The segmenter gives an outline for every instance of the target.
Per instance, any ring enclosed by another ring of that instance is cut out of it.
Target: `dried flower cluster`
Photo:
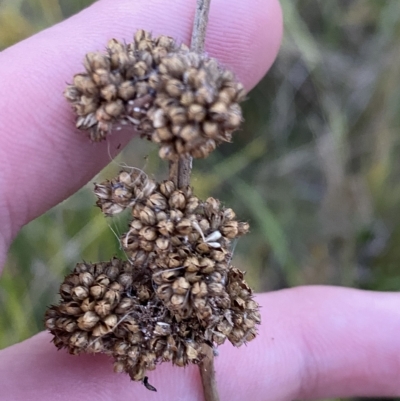
[[[59,305],[51,307],[46,314],[46,326],[55,335],[54,342],[58,348],[67,347],[72,354],[84,352],[102,352],[114,356],[116,371],[126,371],[133,380],[142,380],[147,370],[153,370],[156,364],[163,361],[170,361],[179,366],[202,361],[202,343],[222,344],[227,339],[236,347],[256,337],[256,325],[261,322],[257,304],[252,297],[252,292],[243,279],[243,273],[231,266],[230,242],[248,231],[248,224],[237,221],[232,209],[222,207],[218,201],[212,198],[202,201],[193,195],[191,188],[177,189],[171,180],[156,184],[137,169],[131,172],[122,171],[116,179],[96,185],[95,192],[98,198],[98,205],[106,215],[113,215],[128,207],[132,209],[132,218],[128,232],[120,239],[129,260],[124,262],[114,259],[110,262],[92,264],[80,263],[60,287],[61,301]]]
[[[252,292],[244,280],[242,272],[231,265],[233,241],[248,231],[248,224],[237,220],[232,209],[223,207],[214,197],[203,201],[194,195],[191,187],[177,187],[173,181],[155,182],[140,170],[132,169],[120,172],[114,179],[95,185],[97,204],[106,216],[112,216],[128,208],[132,211],[128,230],[121,238],[121,245],[127,257],[126,262],[115,258],[109,262],[95,263],[79,263],[60,286],[61,301],[46,311],[45,324],[54,336],[53,341],[58,348],[67,348],[71,354],[104,353],[113,357],[115,372],[127,372],[133,380],[142,380],[148,389],[155,390],[147,381],[146,371],[154,369],[159,362],[169,361],[178,366],[201,362],[206,354],[205,345],[221,345],[227,339],[237,347],[255,338],[260,320],[259,306],[253,299]],[[206,157],[221,141],[230,141],[232,132],[241,123],[241,113],[238,103],[244,96],[243,86],[235,81],[232,73],[221,68],[215,60],[192,52],[184,45],[178,46],[173,39],[165,36],[154,38],[143,30],[136,32],[133,43],[125,44],[111,39],[105,53],[89,53],[85,60],[85,73],[77,74],[64,93],[77,114],[77,128],[89,130],[92,141],[98,141],[106,137],[114,127],[131,124],[145,137],[161,145],[159,155],[174,162],[187,156]]]
[[[98,141],[104,139],[114,127],[131,124],[145,137],[160,144],[160,158],[175,160],[179,157],[189,155],[196,158],[206,157],[221,142],[230,141],[232,132],[239,127],[242,117],[238,102],[244,99],[244,90],[242,85],[235,80],[233,74],[219,66],[216,60],[190,51],[185,45],[178,46],[172,38],[165,36],[154,38],[147,32],[140,30],[135,34],[133,43],[125,44],[114,39],[109,42],[105,53],[87,53],[84,63],[86,72],[75,75],[72,84],[67,87],[65,95],[77,114],[77,128],[89,130],[92,141]]]

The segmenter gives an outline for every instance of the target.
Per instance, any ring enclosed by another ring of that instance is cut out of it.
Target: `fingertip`
[[[283,27],[281,6],[278,0],[253,0],[249,2],[237,1],[231,3],[229,7],[222,1],[211,3],[210,20],[208,26],[206,48],[212,56],[216,57],[225,65],[232,69],[248,90],[254,87],[270,68],[276,58],[282,38]],[[220,18],[221,14],[225,17]]]

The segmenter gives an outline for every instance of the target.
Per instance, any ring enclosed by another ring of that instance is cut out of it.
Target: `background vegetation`
[[[251,234],[239,241],[235,252],[235,264],[248,272],[248,279],[259,292],[305,284],[331,284],[378,290],[400,290],[400,212],[399,148],[400,104],[400,54],[398,47],[400,36],[400,8],[397,0],[380,1],[376,0],[282,0],[285,20],[285,36],[279,57],[269,74],[252,92],[244,106],[246,122],[242,131],[237,133],[233,144],[223,146],[205,162],[196,162],[193,183],[199,196],[216,196],[236,210],[238,215],[252,224]],[[4,273],[0,281],[0,349],[23,339],[43,329],[42,316],[47,305],[55,301],[59,283],[64,275],[81,259],[93,261],[106,260],[120,252],[116,236],[124,231],[124,218],[105,220],[98,209],[93,207],[95,200],[90,182],[85,188],[24,228],[12,246]],[[78,11],[93,1],[86,0],[1,0],[0,5],[0,48],[4,48]],[[120,168],[117,164],[122,162],[144,168],[146,172],[160,177],[167,167],[158,161],[153,148],[142,143],[135,157],[129,148],[94,181],[113,176]]]

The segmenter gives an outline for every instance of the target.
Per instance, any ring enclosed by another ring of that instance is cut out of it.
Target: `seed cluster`
[[[126,209],[131,209],[131,218],[127,232],[119,240],[128,260],[124,261],[115,258],[108,262],[94,263],[78,263],[60,286],[60,302],[46,310],[45,325],[54,336],[53,341],[58,348],[66,348],[72,354],[89,353],[104,353],[113,357],[115,372],[127,372],[133,380],[142,381],[148,389],[155,390],[147,381],[146,372],[154,369],[158,363],[169,361],[178,366],[200,363],[206,355],[206,345],[221,345],[227,340],[237,347],[255,338],[260,320],[259,306],[253,299],[252,291],[244,280],[244,273],[231,265],[232,242],[249,230],[248,224],[237,220],[232,209],[223,207],[214,197],[203,201],[194,195],[191,187],[176,187],[173,181],[155,182],[139,169],[130,168],[112,179],[95,185],[97,204],[106,216],[112,216]],[[155,38],[141,29],[135,35],[132,44],[121,43],[114,39],[109,42],[105,53],[88,53],[84,63],[86,72],[74,75],[73,84],[67,87],[65,95],[77,114],[77,127],[89,131],[92,141],[101,141],[115,128],[130,124],[144,137],[160,145],[159,157],[175,161],[190,156],[197,158],[206,157],[219,143],[231,140],[231,134],[241,123],[241,113],[238,103],[245,97],[242,85],[236,82],[232,73],[220,67],[216,60],[192,52],[184,45],[177,45],[172,38],[164,36]]]
[[[238,103],[244,99],[244,87],[236,81],[232,73],[222,68],[215,59],[192,52],[184,45],[177,45],[172,38],[165,36],[154,38],[146,31],[140,30],[135,34],[133,42],[126,44],[113,39],[108,44],[105,53],[87,53],[84,63],[86,72],[75,75],[72,84],[65,89],[65,96],[72,105],[77,115],[77,128],[89,130],[92,141],[99,141],[105,138],[114,127],[131,124],[145,137],[160,144],[160,157],[171,160],[188,155],[197,158],[204,158],[221,142],[230,141],[232,132],[239,127],[242,117]]]
[[[106,215],[113,215],[129,207],[132,211],[132,219],[128,231],[120,240],[129,260],[124,262],[114,259],[110,262],[93,264],[80,263],[60,287],[61,301],[59,305],[51,307],[46,314],[46,326],[55,335],[54,342],[58,348],[67,347],[72,354],[84,352],[102,352],[114,356],[116,372],[126,371],[133,380],[143,380],[147,370],[153,370],[158,362],[170,361],[179,366],[199,362],[204,356],[201,350],[203,343],[223,344],[227,338],[236,347],[253,339],[256,334],[256,325],[260,323],[259,307],[252,297],[252,292],[244,280],[242,272],[231,265],[231,242],[248,231],[248,223],[238,222],[232,209],[222,207],[219,201],[212,198],[202,201],[193,194],[191,188],[177,189],[172,181],[154,182],[138,170],[121,172],[116,179],[96,185],[95,192],[98,197],[98,205]]]

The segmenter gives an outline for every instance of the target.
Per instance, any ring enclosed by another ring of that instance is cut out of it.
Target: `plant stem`
[[[211,0],[197,0],[196,10],[192,33],[191,44],[191,50],[199,53],[203,53],[204,51],[205,38],[206,34],[206,29],[208,21],[208,16],[210,5]]]
[[[220,401],[215,377],[214,362],[214,353],[212,347],[203,343],[202,352],[205,355],[199,365],[205,401]],[[211,0],[197,0],[196,9],[192,33],[191,44],[191,50],[200,53],[204,52],[205,37]],[[176,161],[170,162],[169,169],[169,174],[170,178],[178,188],[183,188],[189,186],[192,166],[192,157],[183,157]]]
[[[199,53],[203,53],[207,26],[209,9],[211,0],[197,0],[196,10],[195,15],[192,33],[191,44],[191,50]],[[189,157],[182,157],[177,161],[170,162],[169,173],[170,178],[178,188],[183,188],[188,186],[190,182],[190,177],[192,166],[192,157],[188,156]]]
[[[214,352],[212,348],[207,344],[203,344],[202,350],[205,356],[199,365],[204,394],[205,401],[218,401],[220,400],[218,392],[217,385],[215,377],[214,360]]]

